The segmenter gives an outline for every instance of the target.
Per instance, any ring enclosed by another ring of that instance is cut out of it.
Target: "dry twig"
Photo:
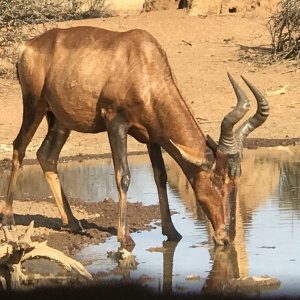
[[[44,25],[40,27],[44,29],[54,26],[56,22],[91,17],[105,17],[109,15],[109,11],[106,4],[106,0],[90,0],[87,7],[82,6],[83,1],[77,0],[68,1],[68,0],[55,1],[39,0],[0,0],[0,59],[3,59],[7,61],[14,62],[15,58],[15,52],[18,45],[23,41],[41,32],[40,31],[37,25]]]
[[[278,11],[272,15],[267,24],[267,27],[271,35],[273,49],[276,60],[282,58],[285,59],[294,59],[299,60],[300,56],[300,0],[281,0],[278,4]]]
[[[9,231],[6,226],[2,227],[5,237],[5,242],[0,247],[0,265],[5,265],[9,268],[11,275],[11,280],[16,288],[17,287],[28,281],[28,276],[23,273],[21,266],[27,260],[35,258],[45,258],[56,262],[69,271],[74,270],[79,274],[88,280],[92,280],[91,274],[84,268],[82,264],[67,256],[55,249],[47,246],[47,241],[43,242],[32,242],[31,238],[34,228],[34,223],[32,220],[23,237],[15,238],[13,232]],[[38,275],[35,277],[40,280],[41,276]],[[1,283],[4,277],[0,277]]]

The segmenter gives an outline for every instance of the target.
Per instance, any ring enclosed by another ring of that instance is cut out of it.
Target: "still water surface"
[[[176,245],[164,242],[159,225],[153,230],[145,232],[135,233],[132,236],[136,243],[133,253],[138,263],[137,270],[129,270],[122,275],[113,275],[109,272],[117,268],[117,262],[107,257],[107,251],[117,251],[119,245],[113,236],[105,244],[87,247],[78,253],[76,258],[91,261],[86,267],[91,273],[108,272],[102,279],[144,280],[145,284],[152,287],[158,291],[191,292],[203,293],[213,291],[222,292],[233,278],[268,275],[281,281],[281,285],[270,289],[260,290],[253,288],[251,294],[266,296],[300,296],[300,245],[299,241],[300,225],[300,148],[276,148],[245,151],[243,165],[243,173],[238,190],[236,213],[237,231],[234,247],[227,249],[214,248],[210,234],[211,230],[201,210],[197,208],[193,194],[184,176],[171,159],[166,157],[169,183],[168,187],[171,210],[178,212],[173,217],[174,224],[184,238]],[[67,196],[92,201],[101,201],[106,197],[117,198],[113,167],[110,159],[62,163],[60,167],[61,177]],[[158,203],[151,167],[147,156],[136,156],[129,159],[132,178],[128,196],[130,202],[140,201],[145,205]],[[15,198],[35,198],[48,197],[50,193],[38,166],[23,166],[18,183],[18,193]],[[7,174],[1,174],[0,195],[4,195],[4,189],[7,184]],[[146,249],[164,247],[165,252],[151,252]],[[187,280],[188,275],[197,275],[197,280]]]

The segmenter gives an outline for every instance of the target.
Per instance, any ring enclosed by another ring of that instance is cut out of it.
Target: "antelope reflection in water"
[[[270,155],[269,151],[262,150],[259,157],[251,155],[251,151],[245,151],[243,170],[243,174],[237,187],[237,190],[233,191],[231,195],[230,220],[230,233],[234,238],[234,245],[223,250],[216,248],[210,252],[213,260],[213,266],[204,288],[205,291],[217,291],[217,285],[221,288],[228,279],[245,277],[249,276],[248,257],[246,249],[245,226],[251,220],[253,211],[260,205],[265,202],[279,184],[280,172],[278,164],[273,162],[278,160],[278,157]],[[168,178],[169,184],[179,195],[188,211],[192,212],[194,217],[206,223],[208,229],[210,240],[212,231],[211,227],[200,207],[197,205],[191,188],[179,169],[170,157],[167,161],[168,169]]]
[[[280,176],[279,193],[281,201],[279,205],[286,208],[290,208],[300,214],[300,176],[300,162],[283,162],[280,167]],[[292,201],[296,199],[299,201]]]
[[[202,291],[204,293],[213,293],[221,291],[221,287],[235,278],[240,278],[249,276],[248,255],[246,251],[246,243],[245,230],[247,230],[247,223],[251,222],[253,212],[261,205],[265,203],[276,188],[279,188],[280,200],[280,205],[290,206],[291,204],[299,213],[299,202],[290,200],[293,198],[299,199],[300,194],[299,189],[300,183],[299,165],[294,159],[290,159],[291,156],[282,156],[279,151],[259,149],[255,151],[245,151],[244,156],[243,175],[241,178],[241,183],[238,187],[238,192],[235,204],[233,228],[236,237],[234,245],[222,250],[218,248],[210,249],[210,254],[213,262],[212,267]],[[169,183],[171,187],[179,196],[182,200],[187,210],[191,212],[195,218],[199,219],[207,225],[208,231],[210,231],[209,223],[207,222],[203,213],[196,205],[195,199],[189,184],[181,174],[179,169],[173,164],[172,160],[165,157],[167,163]],[[163,283],[161,287],[163,292],[171,292],[173,288],[173,258],[176,247],[176,243],[163,242],[163,247],[167,250],[162,253],[163,257]],[[138,159],[135,163],[145,163],[144,158],[134,157]],[[87,162],[88,169],[95,165],[94,161]],[[75,179],[79,176],[65,176],[65,180]],[[127,283],[130,279],[130,270],[124,278]],[[62,167],[74,169],[66,164],[62,164]],[[85,178],[89,178],[90,174],[83,173]],[[79,168],[82,172],[86,167],[82,166]],[[87,186],[87,190],[91,191],[91,187]]]
[[[235,191],[231,193],[231,212],[230,233],[235,236],[235,241],[233,245],[226,247],[210,247],[209,251],[212,262],[212,266],[201,291],[204,294],[218,294],[222,293],[235,294],[238,283],[236,279],[244,278],[249,276],[248,254],[246,249],[247,243],[246,239],[245,228],[252,218],[252,213],[261,205],[267,201],[269,197],[280,184],[280,176],[283,170],[279,163],[278,152],[272,156],[269,151],[255,151],[255,153],[260,152],[258,156],[254,156],[252,152],[246,151],[245,156],[243,172],[240,183]],[[173,161],[166,156],[167,169],[170,188],[175,191],[182,200],[186,209],[192,213],[193,217],[198,219],[205,223],[210,237],[210,246],[213,245],[211,236],[213,233],[209,223],[201,209],[197,206],[192,189],[180,170]],[[163,282],[161,288],[162,292],[173,293],[174,287],[173,257],[176,250],[177,243],[163,242],[163,246],[166,250],[162,253],[163,257]],[[253,285],[250,287],[248,286],[246,292],[256,293],[261,291],[261,286]],[[259,276],[263,274],[255,274]],[[202,282],[199,287],[204,283]]]

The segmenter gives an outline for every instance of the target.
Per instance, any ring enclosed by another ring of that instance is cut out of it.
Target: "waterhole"
[[[215,248],[211,238],[211,229],[202,211],[197,206],[190,186],[178,167],[169,157],[165,156],[168,173],[168,191],[171,210],[177,212],[172,217],[176,228],[184,238],[177,244],[166,242],[162,235],[159,220],[153,220],[154,230],[139,232],[132,235],[136,245],[133,251],[137,264],[135,268],[122,269],[113,258],[108,257],[109,252],[118,250],[119,245],[115,237],[111,237],[104,244],[87,246],[75,255],[78,260],[90,262],[85,267],[92,273],[103,280],[120,279],[126,282],[133,281],[151,287],[159,292],[164,291],[180,293],[225,293],[244,289],[248,295],[272,296],[300,296],[300,245],[299,241],[300,225],[300,147],[290,148],[263,148],[256,150],[245,150],[242,168],[243,173],[239,183],[236,202],[236,236],[234,245],[227,248],[219,247]],[[113,168],[111,159],[95,159],[72,162],[61,163],[59,168],[63,185],[67,196],[92,201],[99,201],[107,197],[117,199]],[[132,178],[127,200],[133,202],[139,201],[146,205],[158,203],[157,193],[149,160],[146,155],[129,156],[130,167]],[[47,185],[41,178],[42,174],[38,165],[24,166],[18,181],[16,199],[31,199],[46,198],[51,195]],[[261,277],[266,275],[280,281],[273,285],[261,287],[257,283],[245,287],[236,285],[239,278],[254,277]],[[9,176],[5,173],[1,174],[0,187],[0,195],[4,196]]]

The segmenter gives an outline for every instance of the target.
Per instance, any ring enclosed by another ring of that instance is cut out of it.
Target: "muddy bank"
[[[27,201],[14,201],[14,209],[16,225],[16,232],[23,232],[33,219],[35,223],[35,229],[32,238],[33,241],[48,241],[48,245],[57,249],[68,255],[73,255],[75,251],[89,244],[98,244],[105,241],[106,238],[117,234],[118,210],[118,204],[111,199],[104,199],[103,201],[96,203],[85,202],[81,200],[70,199],[70,203],[75,216],[80,219],[86,232],[85,234],[73,234],[67,229],[61,227],[62,225],[57,208],[53,200]],[[128,203],[128,221],[131,232],[146,230],[153,228],[150,224],[152,220],[160,219],[160,213],[158,205],[154,205],[144,206],[140,203]],[[4,238],[3,234],[0,230],[0,241]],[[0,201],[0,207],[2,207],[4,201]]]

